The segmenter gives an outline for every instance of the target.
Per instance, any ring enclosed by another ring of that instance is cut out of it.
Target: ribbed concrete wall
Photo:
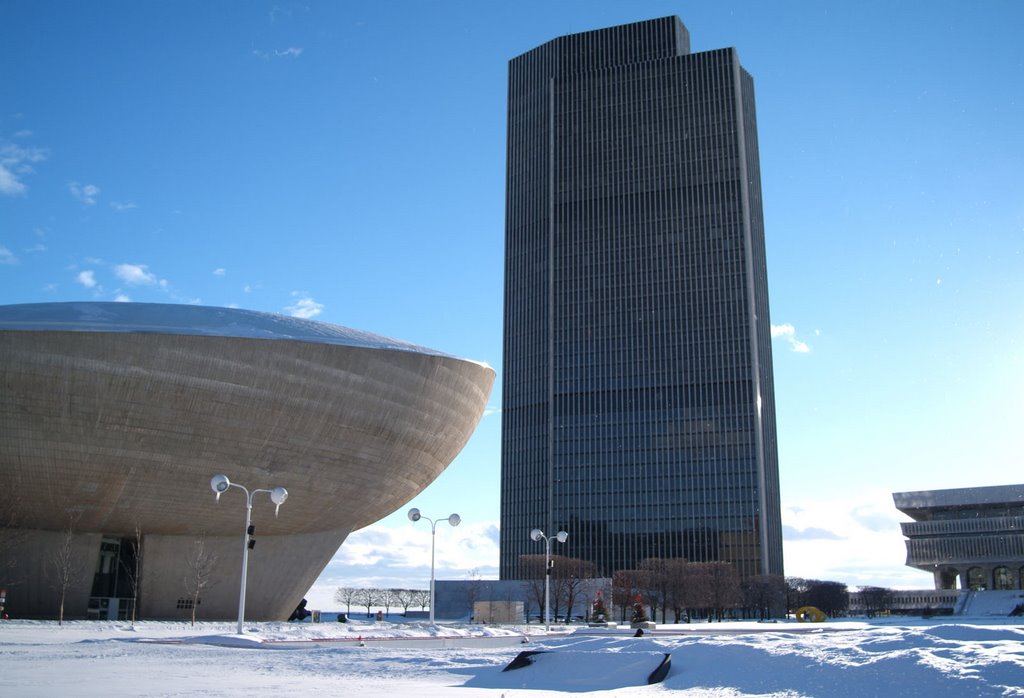
[[[147,333],[3,330],[0,339],[0,493],[17,492],[15,515],[20,528],[59,531],[70,525],[79,533],[132,537],[137,523],[144,535],[142,614],[165,616],[182,593],[179,574],[195,536],[205,534],[219,552],[218,575],[223,577],[202,607],[204,617],[232,617],[236,611],[245,496],[233,487],[215,503],[209,479],[218,472],[250,488],[286,487],[291,495],[276,519],[268,496],[256,494],[253,515],[259,541],[250,562],[249,618],[272,618],[287,615],[349,533],[400,508],[434,480],[462,449],[480,419],[494,379],[494,370],[476,363],[429,353],[300,341]],[[9,605],[23,616],[52,614],[50,604],[21,595],[18,584],[8,589]],[[20,573],[39,574],[42,549],[18,552]]]

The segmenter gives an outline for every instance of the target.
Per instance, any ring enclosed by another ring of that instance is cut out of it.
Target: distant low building
[[[542,616],[543,583],[537,580],[437,580],[435,587],[435,613],[437,618],[448,620],[472,620],[480,622],[539,622]],[[588,618],[589,610],[599,591],[611,598],[611,580],[607,578],[582,580],[575,588],[571,610],[566,611],[566,591],[553,581],[551,589],[552,620],[568,617],[578,622]],[[477,609],[483,609],[485,613],[483,617],[478,616]],[[513,621],[512,612],[519,614]],[[498,621],[499,616],[510,619]]]
[[[895,507],[915,520],[901,524],[907,548],[907,565],[933,574],[936,590],[1024,590],[1024,484],[893,493]]]
[[[900,590],[880,589],[851,592],[849,596],[849,613],[854,616],[883,614],[914,615],[928,616],[933,615],[948,615],[954,613],[961,593],[955,590]]]
[[[525,616],[524,603],[520,601],[475,601],[473,608],[473,620],[478,623],[491,624],[512,624],[521,623]]]

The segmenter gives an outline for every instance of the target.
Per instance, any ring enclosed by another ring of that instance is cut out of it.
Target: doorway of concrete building
[[[133,616],[133,611],[137,598],[138,559],[136,539],[130,538],[104,536],[101,542],[88,608],[88,618],[98,620],[127,620]]]

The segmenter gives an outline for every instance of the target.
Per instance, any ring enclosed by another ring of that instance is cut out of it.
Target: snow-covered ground
[[[918,623],[906,619],[883,622],[776,623],[735,623],[662,626],[637,639],[631,630],[599,631],[581,627],[547,634],[538,626],[497,627],[382,623],[249,623],[240,637],[234,623],[139,622],[132,628],[128,623],[0,621],[0,696],[333,696],[434,698],[439,696],[536,697],[585,691],[594,696],[710,696],[716,698],[771,696],[778,698],[1024,696],[1024,624],[972,618]],[[671,670],[662,683],[646,686],[646,674],[665,653],[671,654]],[[501,670],[522,650],[545,651],[530,667],[506,672]]]

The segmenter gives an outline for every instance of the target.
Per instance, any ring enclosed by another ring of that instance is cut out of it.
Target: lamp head
[[[558,542],[562,543],[566,542],[569,534],[565,531],[560,531],[555,535]]]
[[[448,518],[448,522],[452,527],[458,526],[461,522],[461,517],[456,513],[452,513]]]
[[[535,541],[539,541],[543,539],[544,535],[542,529],[535,528],[530,532],[530,536],[531,540]]]
[[[287,490],[283,487],[275,487],[270,494],[271,501],[276,504],[275,517],[277,517],[280,506],[286,501],[289,496]]]
[[[221,494],[227,490],[231,485],[230,481],[224,474],[217,474],[210,479],[210,488],[215,492],[217,500],[218,501]]]
[[[416,522],[421,518],[421,514],[418,508],[413,508],[408,511],[408,517],[412,522]]]

